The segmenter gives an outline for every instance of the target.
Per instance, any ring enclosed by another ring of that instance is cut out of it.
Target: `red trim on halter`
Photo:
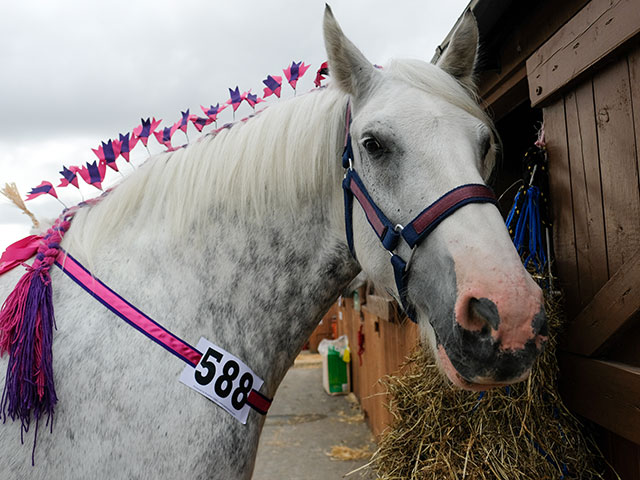
[[[376,213],[374,208],[367,198],[363,193],[358,185],[352,177],[350,184],[350,188],[351,190],[358,200],[364,211],[373,229],[374,229],[380,238],[384,232],[385,226],[380,219]]]
[[[482,199],[486,199],[490,201],[495,201],[495,196],[493,192],[485,186],[477,184],[465,185],[449,192],[438,200],[411,222],[413,225],[417,234],[421,234],[424,231],[440,216],[459,203],[470,198]]]

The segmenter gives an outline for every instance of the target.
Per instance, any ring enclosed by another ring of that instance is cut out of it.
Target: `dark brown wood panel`
[[[616,273],[595,296],[571,324],[567,332],[565,348],[572,352],[587,356],[592,356],[599,353],[618,334],[627,329],[640,311],[640,251],[637,251]]]
[[[559,353],[559,361],[561,372],[561,394],[566,405],[574,411],[619,435],[635,443],[640,443],[640,368],[633,367],[619,363],[585,358],[568,353]]]
[[[528,86],[525,66],[523,65],[517,69],[508,77],[489,95],[483,98],[483,102],[495,122],[500,120],[524,102],[526,102],[529,98]]]
[[[611,432],[604,432],[605,437],[601,443],[601,448],[605,456],[611,464],[616,470],[615,474],[608,468],[605,474],[605,480],[640,480],[640,446]]]
[[[482,72],[478,83],[479,87],[478,91],[483,98],[487,98],[495,91],[501,88],[502,83],[509,80],[515,72],[524,67],[527,58],[589,1],[587,0],[564,0],[560,2],[545,2],[532,9],[527,16],[521,17],[524,21],[514,29],[512,24],[507,27],[511,32],[502,41],[498,59],[500,66],[499,70]]]
[[[640,47],[638,47],[629,53],[628,59],[630,78],[631,93],[633,110],[633,114],[635,134],[637,168],[640,173]]]
[[[580,305],[584,306],[606,282],[608,277],[607,257],[602,199],[600,170],[592,84],[590,80],[565,96],[568,148],[570,162],[574,220],[578,273],[580,280]]]
[[[640,32],[640,0],[592,0],[550,39],[535,52],[526,63],[529,79],[529,94],[534,106],[542,102],[583,74],[623,44]]]
[[[616,361],[640,368],[640,313],[635,315],[635,318],[630,321],[628,329],[625,329],[624,334],[619,336],[615,343],[615,346],[607,351],[607,358],[612,361]]]
[[[571,186],[571,172],[567,141],[564,98],[543,109],[544,116],[545,132],[549,162],[549,181],[553,218],[554,245],[556,260],[556,264],[560,285],[564,290],[566,298],[566,306],[570,314],[576,312],[579,304],[579,278],[577,266],[573,217],[573,206]]]
[[[625,57],[594,76],[594,94],[601,169],[609,270],[610,275],[616,272],[640,247],[640,195],[638,187],[638,173],[628,64]]]

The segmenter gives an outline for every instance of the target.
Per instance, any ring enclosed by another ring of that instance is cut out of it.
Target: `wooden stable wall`
[[[561,98],[544,109],[549,155],[552,160],[550,167],[555,209],[555,243],[558,271],[566,288],[569,314],[578,314],[623,266],[630,268],[630,276],[637,270],[640,245],[640,196],[638,190],[638,167],[636,139],[640,140],[640,47],[632,51],[568,92]],[[593,337],[594,333],[576,333],[580,338],[571,339],[572,343],[590,341],[584,336]],[[629,282],[629,287],[637,286],[638,277],[635,282]],[[595,347],[583,347],[590,350]]]
[[[543,108],[545,130],[549,159],[550,186],[554,217],[554,238],[557,272],[566,297],[569,322],[560,358],[562,397],[572,410],[603,427],[601,446],[623,480],[640,480],[640,298],[640,44],[640,0],[592,0],[527,60],[527,74],[532,105]]]
[[[555,244],[558,274],[567,296],[567,310],[571,319],[561,364],[564,371],[564,399],[572,409],[635,444],[635,456],[640,457],[640,332],[636,319],[640,305],[640,198],[638,186],[637,147],[640,143],[640,49],[636,48],[580,84],[544,109],[550,164],[551,193],[555,212]],[[635,476],[626,478],[640,478],[640,468],[636,468]]]
[[[397,315],[384,315],[376,303],[376,308],[368,307],[367,302],[371,305],[380,298],[374,295],[368,300],[363,287],[359,292],[361,306],[359,311],[355,310],[353,298],[342,298],[338,305],[338,335],[348,335],[351,354],[352,390],[359,400],[364,411],[366,420],[375,436],[379,436],[390,423],[392,419],[386,407],[387,399],[379,379],[399,371],[406,358],[416,346],[418,337],[418,330],[415,324],[407,319],[400,321]],[[358,334],[361,325],[364,336],[364,352],[359,356]]]

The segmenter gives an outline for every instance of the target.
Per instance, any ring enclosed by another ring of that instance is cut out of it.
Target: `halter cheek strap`
[[[456,187],[443,195],[427,207],[405,226],[392,223],[371,197],[360,177],[353,167],[353,149],[349,131],[351,118],[350,106],[347,105],[347,131],[342,159],[343,167],[346,171],[342,185],[344,193],[346,238],[351,254],[356,258],[353,237],[353,199],[355,198],[361,206],[370,225],[385,248],[390,254],[396,285],[404,311],[412,321],[417,322],[415,309],[411,306],[407,298],[408,262],[398,255],[395,251],[401,238],[413,250],[446,218],[465,205],[472,203],[488,203],[497,204],[496,196],[488,186],[480,184],[467,184]]]

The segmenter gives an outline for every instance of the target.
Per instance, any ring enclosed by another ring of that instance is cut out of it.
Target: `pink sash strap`
[[[55,263],[59,268],[97,300],[127,323],[190,365],[195,367],[201,358],[202,354],[186,342],[173,334],[139,310],[134,306],[111,289],[87,270],[73,257],[61,249]]]
[[[43,237],[39,235],[30,235],[8,246],[0,258],[0,275],[4,274],[29,259],[36,254],[40,242]]]
[[[201,352],[163,327],[138,309],[94,276],[72,256],[61,249],[55,263],[60,269],[98,301],[120,318],[146,336],[188,364],[194,367],[198,364],[202,356]],[[262,415],[266,415],[272,400],[255,390],[251,390],[247,400],[248,405]]]

